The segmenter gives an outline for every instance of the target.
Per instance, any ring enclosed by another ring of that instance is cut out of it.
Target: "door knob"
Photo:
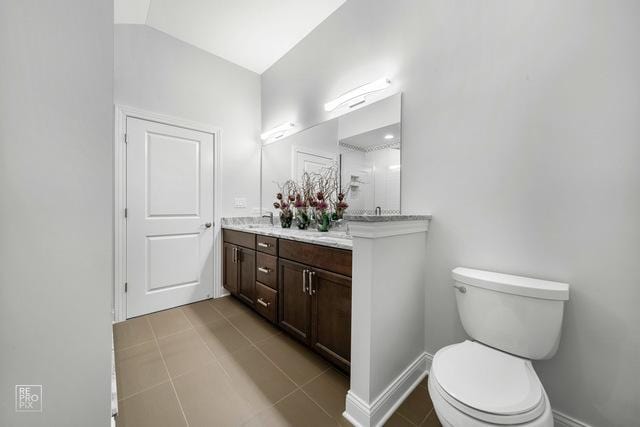
[[[212,227],[212,223],[210,222],[208,222],[204,224],[205,228],[210,228]]]

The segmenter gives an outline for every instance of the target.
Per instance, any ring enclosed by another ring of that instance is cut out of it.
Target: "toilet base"
[[[494,427],[504,425],[502,424],[492,424],[469,416],[451,405],[441,396],[439,391],[432,385],[433,377],[429,374],[428,383],[428,388],[431,399],[433,403],[435,413],[443,427]],[[554,427],[552,409],[545,391],[544,393],[545,404],[545,409],[541,416],[529,422],[521,424],[517,424],[518,427]]]

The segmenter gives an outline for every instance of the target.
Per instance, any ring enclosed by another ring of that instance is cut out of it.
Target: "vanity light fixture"
[[[366,102],[366,95],[383,90],[390,86],[391,82],[388,78],[385,77],[364,85],[352,90],[325,104],[325,111],[330,112],[341,106],[346,105],[351,108],[363,103]]]
[[[271,129],[261,134],[260,136],[263,141],[265,141],[264,144],[272,143],[281,138],[285,136],[288,131],[295,127],[294,123],[286,122]]]
[[[394,138],[394,135],[392,134],[386,134],[384,137],[385,140],[390,140]]]

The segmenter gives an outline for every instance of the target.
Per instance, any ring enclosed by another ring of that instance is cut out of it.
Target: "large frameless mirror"
[[[401,94],[396,94],[338,117],[321,123],[263,146],[262,151],[262,163],[261,192],[263,211],[272,211],[276,194],[282,190],[282,185],[290,180],[298,181],[308,175],[320,175],[331,169],[335,171],[339,192],[343,193],[347,206],[346,212],[352,214],[400,214],[401,156]]]

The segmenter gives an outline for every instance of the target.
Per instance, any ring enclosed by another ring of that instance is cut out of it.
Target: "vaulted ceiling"
[[[285,54],[347,0],[115,0],[114,7],[115,23],[145,24],[246,68],[261,74]]]

